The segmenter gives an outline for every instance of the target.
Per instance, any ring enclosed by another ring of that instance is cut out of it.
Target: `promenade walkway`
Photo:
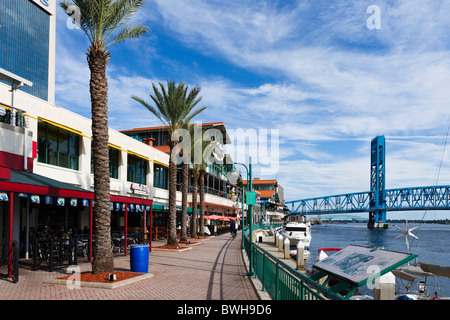
[[[52,279],[66,275],[66,270],[60,267],[51,273],[45,270],[33,271],[22,268],[20,270],[19,282],[15,284],[8,280],[0,279],[0,300],[145,300],[256,300],[261,299],[250,278],[246,276],[247,271],[242,256],[240,234],[234,241],[228,233],[198,241],[203,244],[192,246],[191,250],[181,252],[156,250],[156,246],[165,244],[165,241],[153,242],[153,249],[149,257],[149,273],[153,274],[153,277],[111,290],[112,289],[82,287],[81,289],[70,289],[65,285],[52,284],[44,283],[48,279]],[[121,256],[115,259],[115,269],[121,271],[130,271],[129,257]],[[91,270],[91,265],[87,263],[79,264],[82,272]]]

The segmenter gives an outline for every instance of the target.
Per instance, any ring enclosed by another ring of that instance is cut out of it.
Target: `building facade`
[[[92,230],[95,226],[92,218],[93,206],[93,182],[91,144],[91,120],[54,104],[55,80],[55,20],[56,0],[1,0],[0,5],[0,206],[0,259],[10,256],[13,240],[20,244],[21,255],[27,258],[30,252],[30,238],[43,229],[71,231],[87,229],[92,239]],[[168,204],[168,171],[169,157],[162,143],[153,145],[158,137],[144,137],[140,139],[109,128],[111,231],[127,235],[131,226],[145,232],[147,227],[158,225],[165,226],[167,222]],[[227,167],[211,165],[206,180],[205,214],[212,213],[232,215],[236,208],[231,185],[226,181]],[[177,203],[181,209],[181,192],[177,191]],[[217,126],[227,136],[223,123]]]
[[[252,186],[257,195],[257,201],[258,205],[255,214],[255,221],[262,223],[272,224],[281,219],[287,212],[284,196],[284,187],[275,179],[264,180],[259,178],[252,179]],[[247,181],[243,181],[243,185],[247,187]]]
[[[226,157],[223,153],[223,145],[231,142],[225,124],[221,121],[216,123],[202,123],[201,126],[203,131],[212,130],[217,130],[217,137],[221,138],[218,145],[213,152],[214,157],[219,161],[211,161],[211,163],[206,165],[206,173],[204,178],[205,184],[205,215],[236,216],[242,211],[238,205],[236,195],[240,192],[239,188],[229,182],[227,178],[227,172],[231,169],[232,161],[227,154],[226,156],[230,159],[223,161]],[[167,127],[149,127],[145,128],[137,128],[121,131],[121,133],[148,144],[168,154],[170,151],[168,144],[169,138]],[[192,174],[189,174],[188,185],[189,193],[188,198],[189,206],[192,206]],[[181,186],[182,182],[181,171],[182,165],[179,165],[177,175],[177,190],[181,192]],[[190,173],[192,170],[192,165],[190,165]],[[155,181],[155,187],[159,183]],[[176,200],[181,203],[180,198]],[[167,172],[163,173],[166,177]]]

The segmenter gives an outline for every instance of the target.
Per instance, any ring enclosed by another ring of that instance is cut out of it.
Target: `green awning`
[[[152,209],[154,211],[167,211],[165,210],[164,209],[164,208],[169,206],[168,204],[157,202],[153,202]]]
[[[153,211],[168,212],[169,208],[168,210],[169,205],[168,203],[154,202],[153,203],[152,209]],[[187,211],[188,213],[192,213],[192,208],[188,206]],[[181,206],[179,205],[177,205],[177,212],[181,210]],[[197,209],[197,213],[199,213],[199,209]]]

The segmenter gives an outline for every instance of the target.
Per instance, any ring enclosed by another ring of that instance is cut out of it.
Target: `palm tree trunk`
[[[111,247],[110,200],[110,185],[109,162],[108,139],[108,108],[107,104],[108,98],[108,83],[106,75],[106,67],[109,60],[109,52],[102,49],[101,43],[97,43],[93,42],[89,48],[87,54],[87,58],[91,74],[90,77],[90,86],[92,121],[92,151],[94,167],[94,227],[95,243],[93,252],[92,273],[111,272],[114,270],[114,261]]]
[[[168,231],[168,239],[167,244],[172,245],[177,244],[176,223],[176,193],[177,167],[176,160],[172,156],[172,151],[176,146],[176,142],[170,141],[170,147],[169,170],[169,208]]]
[[[187,241],[187,201],[188,189],[189,167],[188,162],[184,161],[182,169],[182,202],[181,223],[181,230],[180,241]]]
[[[204,236],[204,189],[204,180],[206,169],[202,164],[202,166],[200,170],[199,180],[200,198],[200,235],[203,236]]]
[[[198,224],[197,215],[197,192],[199,175],[199,171],[195,169],[193,171],[192,192],[192,219],[191,234],[192,238],[198,237],[197,236],[197,222]]]

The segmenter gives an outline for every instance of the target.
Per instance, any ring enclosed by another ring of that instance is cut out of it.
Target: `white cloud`
[[[364,191],[369,188],[369,142],[374,136],[384,134],[387,138],[387,187],[429,184],[435,171],[441,142],[447,126],[450,76],[450,40],[446,33],[450,26],[450,3],[446,1],[377,1],[381,9],[382,29],[369,31],[366,27],[368,3],[345,0],[329,2],[311,1],[274,2],[268,1],[227,1],[223,2],[202,0],[187,1],[152,0],[138,18],[140,22],[158,26],[158,30],[206,56],[262,76],[259,84],[250,85],[231,80],[220,74],[196,74],[194,70],[189,81],[201,85],[203,102],[209,108],[199,118],[203,121],[223,121],[229,129],[280,129],[280,164],[277,177],[286,188],[287,199],[318,196],[333,193]],[[122,70],[114,63],[108,71],[111,126],[120,129],[159,124],[147,111],[128,98],[133,94],[147,98],[154,77],[139,70]],[[60,42],[57,71],[57,101],[63,102],[65,107],[74,101],[79,106],[90,109],[86,65],[83,53],[71,51],[69,39]],[[167,64],[179,64],[163,57],[145,47],[146,54]],[[349,152],[330,147],[331,142],[341,142],[352,146]],[[443,169],[441,179],[450,178],[450,173]],[[158,35],[152,34],[152,41],[158,41]],[[68,79],[65,75],[73,73],[74,77]],[[254,166],[262,176],[265,172]]]

